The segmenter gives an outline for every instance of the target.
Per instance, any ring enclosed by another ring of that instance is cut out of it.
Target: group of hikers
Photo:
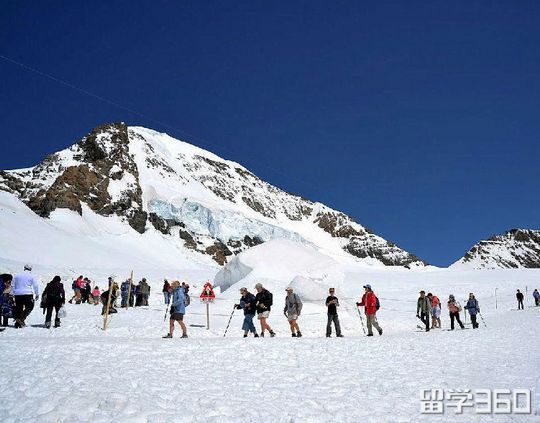
[[[112,277],[108,277],[108,289],[102,292],[96,284],[93,289],[91,281],[81,275],[72,283],[73,297],[67,302],[78,304],[87,303],[96,305],[103,304],[102,314],[118,313],[117,299],[121,298],[120,307],[137,306],[147,306],[151,289],[145,277],[136,285],[130,277],[119,285]],[[9,317],[15,320],[14,328],[26,327],[26,320],[40,296],[38,279],[32,274],[32,265],[26,264],[23,272],[13,276],[9,274],[0,274],[0,314],[2,326],[7,326]],[[242,327],[245,338],[251,333],[255,337],[276,336],[268,321],[273,304],[273,294],[259,282],[255,286],[256,293],[252,293],[245,287],[240,288],[240,299],[233,309],[243,310],[244,316]],[[184,317],[186,308],[190,304],[189,284],[175,280],[170,284],[165,278],[162,290],[165,304],[169,307],[169,331],[163,338],[172,338],[177,321],[182,331],[182,338],[188,338]],[[66,298],[63,284],[59,276],[55,276],[46,286],[42,293],[40,305],[45,315],[45,327],[50,328],[52,324],[52,314],[55,310],[54,326],[59,328]],[[425,325],[425,332],[441,327],[441,302],[437,296],[422,290],[417,301],[416,317]],[[364,328],[364,324],[360,307],[364,308],[367,336],[373,336],[373,327],[381,336],[384,332],[377,320],[376,314],[380,307],[380,302],[369,284],[365,284],[362,298],[356,305]],[[285,303],[283,312],[288,322],[292,337],[303,337],[298,322],[304,303],[289,285],[286,289]],[[331,338],[333,326],[337,337],[343,337],[338,314],[339,300],[335,295],[335,288],[330,288],[325,303],[327,310],[326,336]],[[464,325],[460,317],[461,305],[453,295],[449,295],[447,304],[450,320],[450,330],[454,330],[456,322],[463,329]],[[477,315],[481,316],[479,304],[474,293],[470,293],[466,304],[463,308],[468,311],[474,330],[479,327]],[[517,290],[518,309],[523,309],[524,294]],[[540,307],[540,294],[536,288],[532,294],[536,305]],[[260,325],[260,333],[258,333],[253,320],[256,315]]]

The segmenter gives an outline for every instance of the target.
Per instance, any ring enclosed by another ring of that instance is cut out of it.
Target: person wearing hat
[[[447,305],[450,314],[451,326],[451,330],[454,330],[454,321],[455,319],[463,330],[464,326],[460,319],[461,306],[459,302],[455,299],[454,295],[449,295],[449,299]]]
[[[172,338],[174,330],[174,322],[177,321],[182,329],[182,334],[181,338],[188,338],[187,329],[183,319],[185,312],[185,290],[181,285],[179,281],[175,280],[172,284],[173,291],[171,297],[170,311],[169,332],[164,338]]]
[[[338,297],[334,296],[335,292],[335,288],[329,288],[329,295],[326,300],[327,312],[328,317],[326,331],[326,337],[331,337],[332,331],[332,323],[334,323],[335,328],[337,337],[344,337],[341,333],[341,329],[338,315],[337,311],[337,307],[339,307],[339,302]]]
[[[431,302],[425,294],[425,290],[420,290],[420,296],[417,301],[417,306],[416,317],[420,319],[424,323],[426,327],[426,332],[430,330],[430,322],[431,306]]]
[[[273,295],[266,289],[265,289],[261,283],[256,283],[255,288],[257,291],[256,297],[256,302],[257,316],[260,322],[261,328],[261,337],[264,337],[265,330],[269,331],[271,337],[275,336],[274,332],[267,322],[273,302]]]
[[[469,296],[467,303],[464,308],[469,312],[473,328],[474,329],[478,328],[479,326],[476,317],[480,310],[478,302],[475,297],[473,293],[470,293]]]
[[[302,308],[303,304],[298,295],[294,293],[292,287],[287,287],[286,290],[287,294],[285,300],[284,313],[288,320],[290,326],[291,332],[292,337],[302,337],[302,334],[299,328],[297,321],[301,313]]]
[[[15,328],[20,328],[26,326],[25,321],[28,316],[34,308],[34,299],[36,302],[39,298],[39,287],[37,279],[31,272],[32,267],[29,263],[24,266],[24,272],[18,274],[13,278],[12,287],[15,303]]]
[[[379,325],[376,317],[377,305],[377,298],[369,284],[367,284],[362,287],[365,289],[361,302],[356,304],[358,307],[363,306],[365,307],[366,321],[368,332],[367,336],[373,336],[373,332],[372,327],[375,327],[380,335],[382,335],[383,331]]]
[[[249,331],[253,333],[255,338],[260,336],[256,333],[256,329],[253,323],[253,319],[255,315],[256,309],[256,299],[254,294],[250,293],[244,286],[240,290],[241,296],[239,304],[235,304],[235,309],[244,309],[244,319],[242,329],[244,332],[244,338],[247,338]]]

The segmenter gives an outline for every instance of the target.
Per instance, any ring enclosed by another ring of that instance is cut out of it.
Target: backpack
[[[72,284],[72,289],[75,290],[78,286],[77,287],[77,282],[74,280]]]
[[[189,306],[190,304],[190,297],[188,293],[186,293],[188,292],[184,293],[184,303],[185,307]]]
[[[273,295],[272,293],[268,291],[269,301],[269,305],[272,306],[273,304]]]
[[[379,310],[380,308],[380,302],[378,297],[376,297],[376,310]]]

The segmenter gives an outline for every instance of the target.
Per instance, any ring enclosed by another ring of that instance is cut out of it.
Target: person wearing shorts
[[[164,338],[173,338],[174,326],[175,322],[178,322],[182,330],[182,338],[187,338],[187,329],[183,319],[185,312],[185,290],[181,285],[179,281],[173,281],[172,286],[173,290],[171,296],[170,314],[169,327],[169,332]]]
[[[439,298],[431,293],[428,293],[427,297],[431,301],[431,305],[432,309],[431,308],[432,323],[431,327],[432,329],[437,328],[441,328],[441,323],[440,319],[441,311],[441,307]]]
[[[255,298],[256,302],[257,316],[260,322],[261,330],[261,337],[264,337],[265,329],[269,331],[271,337],[275,337],[275,334],[271,327],[268,325],[267,320],[270,314],[271,308],[273,301],[273,297],[271,293],[263,287],[262,283],[257,283],[255,286],[257,293]]]
[[[288,320],[290,327],[292,337],[302,337],[302,334],[299,328],[297,321],[300,315],[302,307],[302,302],[298,296],[298,295],[294,293],[292,287],[286,288],[287,295],[285,301],[284,313]]]

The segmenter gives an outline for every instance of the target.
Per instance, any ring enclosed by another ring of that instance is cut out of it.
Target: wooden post
[[[205,329],[209,330],[210,328],[209,306],[209,302],[207,300],[206,302],[206,307],[207,323],[207,328]]]
[[[111,281],[111,283],[109,286],[109,292],[106,306],[104,319],[103,328],[104,332],[107,329],[109,313],[110,305],[111,301],[112,291],[114,287],[114,281]]]
[[[130,281],[128,290],[128,294],[126,306],[126,311],[129,307],[131,293],[131,291],[133,280],[133,271],[131,271],[131,273],[129,281]]]

